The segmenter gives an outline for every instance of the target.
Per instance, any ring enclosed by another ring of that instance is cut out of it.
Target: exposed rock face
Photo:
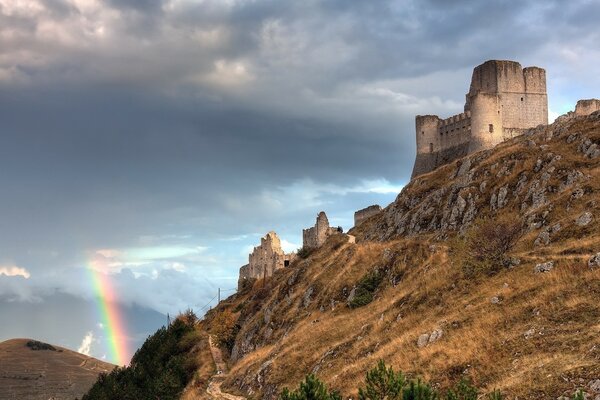
[[[365,208],[357,211],[354,213],[354,225],[355,227],[362,223],[365,220],[372,216],[377,214],[381,212],[382,210],[381,206],[377,205],[372,205],[370,206]]]
[[[307,229],[303,229],[303,247],[307,249],[313,249],[321,247],[328,237],[333,234],[337,232],[341,232],[341,228],[333,228],[329,226],[329,222],[325,212],[321,211],[317,217],[315,226]]]
[[[249,263],[240,268],[238,285],[238,289],[242,288],[244,281],[250,279],[258,279],[270,277],[277,270],[285,267],[291,263],[295,258],[295,254],[285,254],[281,247],[281,243],[276,233],[271,231],[261,239],[261,244],[253,249],[253,251],[249,256]]]

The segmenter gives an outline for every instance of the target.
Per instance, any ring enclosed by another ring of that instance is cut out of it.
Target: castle
[[[246,282],[250,282],[256,279],[264,279],[272,276],[278,270],[289,266],[297,257],[296,253],[285,254],[281,246],[281,241],[275,232],[271,231],[262,238],[259,246],[254,247],[253,251],[249,255],[249,262],[240,268],[239,273],[238,286],[238,290],[242,289]],[[303,230],[303,249],[308,250],[313,250],[322,246],[331,235],[344,233],[341,227],[330,227],[326,213],[322,211],[318,214],[315,226]],[[355,237],[347,234],[345,236],[347,243],[355,243]]]
[[[518,62],[510,61],[490,60],[474,68],[469,91],[466,95],[464,112],[442,120],[436,115],[419,115],[415,118],[417,153],[412,173],[412,178],[433,170],[440,166],[479,150],[491,148],[503,141],[522,134],[524,130],[548,123],[548,107],[546,87],[546,74],[544,69],[537,67],[522,68]]]
[[[296,257],[295,253],[287,254],[281,249],[281,241],[275,232],[271,231],[262,238],[259,246],[254,247],[253,251],[249,255],[249,263],[241,267],[239,272],[238,289],[242,288],[246,280],[253,279],[258,279],[270,277],[277,270],[288,266]]]
[[[474,68],[469,91],[466,95],[466,100],[463,113],[441,120],[437,115],[416,115],[416,131],[417,153],[412,173],[413,178],[479,150],[491,148],[503,141],[522,134],[526,130],[541,125],[548,125],[548,105],[546,89],[546,74],[544,69],[537,67],[522,68],[518,62],[510,61],[490,60]],[[264,279],[272,276],[275,271],[287,267],[296,257],[295,253],[287,254],[282,250],[280,241],[275,232],[269,232],[249,256],[249,263],[240,268],[238,289],[242,289],[245,282],[256,279]],[[344,234],[341,227],[330,227],[326,213],[321,211],[318,215],[314,226],[303,230],[303,249],[312,250],[321,247],[329,237],[335,234]],[[558,118],[569,118],[587,115],[600,110],[600,99],[578,100],[575,110]],[[368,219],[382,212],[380,205],[373,205],[354,212],[354,226],[357,227]],[[354,236],[345,234],[348,243],[355,243]]]
[[[329,226],[329,222],[325,212],[321,211],[317,217],[315,226],[307,229],[303,229],[303,248],[308,249],[314,249],[320,247],[326,240],[329,236],[337,232],[342,232],[341,227],[335,228]]]

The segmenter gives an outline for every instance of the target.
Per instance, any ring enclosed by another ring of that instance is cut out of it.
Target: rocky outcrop
[[[547,245],[555,234],[566,227],[552,222],[549,215],[555,207],[555,201],[567,199],[565,206],[568,210],[575,201],[581,202],[587,193],[585,188],[592,175],[583,173],[580,169],[592,168],[600,152],[600,145],[597,134],[600,129],[600,111],[586,116],[572,116],[563,118],[553,124],[528,130],[525,134],[490,150],[481,151],[438,169],[429,174],[415,178],[402,191],[393,203],[376,216],[376,223],[357,235],[359,239],[374,240],[388,240],[394,237],[431,233],[443,239],[450,231],[464,231],[474,220],[499,213],[503,210],[513,211],[529,230],[540,230],[535,245]],[[589,211],[577,217],[576,225],[583,226],[593,222],[593,213]],[[578,160],[573,169],[573,156]]]

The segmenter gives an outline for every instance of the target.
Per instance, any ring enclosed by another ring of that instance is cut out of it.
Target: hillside
[[[341,235],[333,235],[322,247],[265,280],[255,281],[208,313],[200,328],[217,338],[228,357],[229,369],[222,389],[253,398],[275,398],[285,386],[294,387],[311,371],[344,396],[355,396],[365,373],[381,359],[412,377],[420,376],[439,388],[446,388],[467,375],[484,393],[499,388],[512,399],[555,399],[581,388],[594,397],[600,396],[600,248],[600,112],[584,117],[565,116],[552,125],[539,127],[492,149],[476,153],[413,180],[386,209],[351,231],[358,243],[351,244]]]
[[[53,346],[27,339],[13,339],[0,343],[0,400],[18,399],[23,400],[73,399],[82,396],[94,383],[101,372],[107,372],[113,369],[114,365],[57,346]]]

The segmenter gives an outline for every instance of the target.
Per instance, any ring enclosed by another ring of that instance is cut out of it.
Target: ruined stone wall
[[[318,214],[315,226],[307,229],[303,229],[303,247],[308,249],[312,249],[317,248],[323,245],[328,237],[332,234],[338,232],[338,228],[333,228],[329,226],[328,217],[327,219],[326,213],[322,211]]]
[[[365,208],[357,211],[354,213],[354,225],[355,227],[362,223],[362,222],[368,218],[381,212],[382,211],[382,207],[378,205],[372,205],[370,206]]]
[[[281,243],[276,233],[271,231],[261,239],[261,244],[255,247],[249,255],[249,263],[240,268],[240,275],[238,283],[238,288],[240,288],[244,280],[251,279],[258,279],[270,277],[276,270],[281,269],[289,265],[295,259],[295,254],[285,254],[281,247]]]
[[[600,110],[600,100],[596,99],[587,99],[585,100],[579,100],[576,105],[575,112],[575,116],[581,116],[588,115],[592,113]]]

